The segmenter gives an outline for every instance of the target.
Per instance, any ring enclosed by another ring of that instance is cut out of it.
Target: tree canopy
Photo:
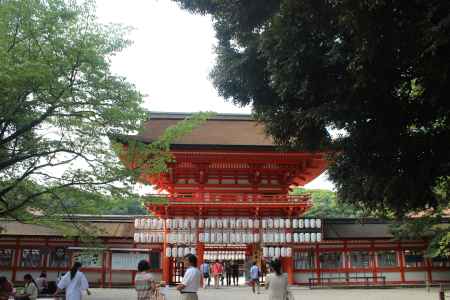
[[[136,132],[148,114],[141,108],[142,96],[124,77],[113,74],[110,69],[110,58],[130,43],[125,37],[127,28],[111,25],[105,26],[96,22],[93,2],[80,3],[58,0],[41,1],[37,0],[25,1],[2,1],[0,8],[0,128],[0,217],[10,217],[19,218],[35,210],[45,210],[70,197],[84,201],[77,196],[78,190],[97,192],[101,189],[113,189],[114,183],[125,177],[125,169],[119,165],[110,145],[109,135]]]
[[[376,211],[394,210],[400,217],[408,211],[439,206],[442,198],[436,195],[435,187],[450,174],[450,102],[448,98],[450,91],[450,2],[437,0],[391,1],[281,0],[258,1],[218,0],[175,0],[183,8],[195,13],[210,14],[213,18],[218,44],[216,50],[217,62],[210,76],[221,95],[239,105],[252,105],[256,117],[265,123],[268,131],[279,144],[298,149],[323,150],[330,151],[329,176],[336,186],[339,198],[351,203]],[[330,128],[342,133],[335,139],[330,134]]]
[[[312,206],[305,214],[306,217],[334,218],[357,218],[367,216],[365,212],[358,208],[350,204],[344,203],[337,200],[336,193],[330,190],[314,189],[295,188],[292,192],[293,195],[309,194],[311,196]]]

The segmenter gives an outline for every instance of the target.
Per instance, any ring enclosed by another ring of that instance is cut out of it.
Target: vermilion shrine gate
[[[249,115],[238,115],[225,114],[215,116],[188,134],[171,144],[171,151],[176,161],[170,164],[168,173],[142,178],[145,182],[168,194],[164,196],[168,201],[149,203],[146,208],[154,215],[165,221],[155,225],[137,224],[137,227],[163,231],[164,252],[163,265],[163,279],[167,282],[177,281],[177,264],[174,256],[181,256],[176,246],[185,245],[184,252],[195,252],[201,264],[205,253],[219,253],[215,257],[223,259],[236,259],[243,258],[226,254],[228,250],[235,254],[244,252],[247,259],[260,261],[262,254],[262,246],[274,245],[273,250],[269,247],[264,248],[265,256],[286,256],[281,258],[285,270],[289,276],[289,282],[293,282],[293,260],[288,244],[296,242],[313,242],[320,239],[320,220],[304,220],[316,229],[304,230],[298,226],[303,219],[297,220],[311,205],[309,196],[293,196],[288,194],[293,186],[301,186],[311,181],[326,169],[325,153],[294,152],[280,151],[270,138],[265,135],[263,126],[254,121]],[[156,140],[166,128],[185,118],[187,114],[165,113],[153,113],[143,133],[133,138],[146,143]],[[125,161],[128,166],[133,162]],[[281,244],[285,247],[275,247]]]

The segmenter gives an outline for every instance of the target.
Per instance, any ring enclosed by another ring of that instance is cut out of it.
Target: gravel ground
[[[428,292],[422,288],[407,288],[385,289],[319,289],[311,290],[304,288],[293,287],[291,288],[296,300],[306,299],[311,300],[365,300],[438,300],[438,289],[433,288]],[[235,299],[244,300],[259,300],[268,299],[267,291],[262,290],[260,295],[253,295],[249,287],[240,287],[238,288],[226,288],[201,290],[199,293],[199,300],[218,300],[222,299],[231,300]],[[92,289],[92,295],[83,297],[84,300],[127,300],[136,299],[136,295],[133,289]],[[172,288],[169,288],[168,300],[176,300],[181,299],[176,291]]]

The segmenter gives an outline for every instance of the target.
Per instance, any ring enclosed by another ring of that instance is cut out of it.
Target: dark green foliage
[[[313,190],[301,188],[295,188],[292,193],[294,195],[309,194],[314,205],[306,212],[305,216],[308,217],[333,218],[357,218],[361,217],[366,216],[363,211],[350,204],[345,203],[337,200],[336,193],[328,190],[313,189]]]
[[[400,216],[409,211],[438,206],[440,199],[433,191],[438,181],[450,174],[450,2],[437,0],[390,1],[312,0],[246,1],[232,0],[175,0],[192,12],[212,15],[218,40],[216,65],[210,76],[221,95],[239,105],[251,104],[258,119],[264,122],[277,143],[298,149],[331,150],[329,174],[336,187],[339,198],[378,212],[393,210]],[[333,140],[327,129],[337,129],[344,134]]]

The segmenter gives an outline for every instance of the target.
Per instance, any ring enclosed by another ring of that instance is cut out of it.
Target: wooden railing
[[[250,194],[228,193],[230,194],[222,193],[185,193],[187,194],[178,193],[171,195],[150,195],[147,202],[158,203],[219,203],[223,202],[246,203],[282,203],[303,204],[307,205],[311,204],[310,195],[296,195],[274,194]]]

